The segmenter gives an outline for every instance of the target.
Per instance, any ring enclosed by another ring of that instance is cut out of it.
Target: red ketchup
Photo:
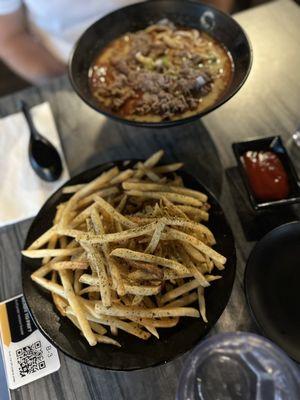
[[[251,188],[257,200],[262,201],[271,201],[284,199],[289,195],[290,189],[287,174],[283,166],[281,161],[276,154],[271,151],[248,151],[241,156],[248,177]]]

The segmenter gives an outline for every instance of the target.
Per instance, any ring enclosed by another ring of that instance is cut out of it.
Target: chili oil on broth
[[[224,93],[231,82],[234,68],[231,56],[223,45],[206,33],[198,30],[175,27],[171,22],[166,25],[152,25],[144,30],[126,34],[114,40],[99,53],[92,64],[89,71],[89,82],[91,93],[102,109],[126,119],[141,122],[160,122],[164,120],[174,120],[183,119],[202,112],[216,103]]]

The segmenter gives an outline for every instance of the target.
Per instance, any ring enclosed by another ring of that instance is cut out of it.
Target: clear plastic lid
[[[300,400],[300,367],[293,363],[283,351],[267,339],[254,334],[243,332],[235,332],[215,335],[201,342],[192,352],[186,361],[180,377],[176,400]]]

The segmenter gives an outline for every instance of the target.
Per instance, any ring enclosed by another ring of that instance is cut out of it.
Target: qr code
[[[42,369],[46,367],[42,349],[41,345],[41,341],[37,341],[32,344],[16,350],[17,361],[20,375],[22,377],[26,376]]]

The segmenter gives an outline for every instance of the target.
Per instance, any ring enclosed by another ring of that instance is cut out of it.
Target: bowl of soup
[[[135,4],[118,10],[97,21],[83,33],[74,48],[69,65],[69,76],[74,89],[83,100],[98,112],[128,124],[153,127],[171,126],[197,119],[218,107],[232,97],[244,83],[250,71],[252,60],[252,52],[247,36],[240,26],[228,15],[207,5],[186,0],[161,0]]]

